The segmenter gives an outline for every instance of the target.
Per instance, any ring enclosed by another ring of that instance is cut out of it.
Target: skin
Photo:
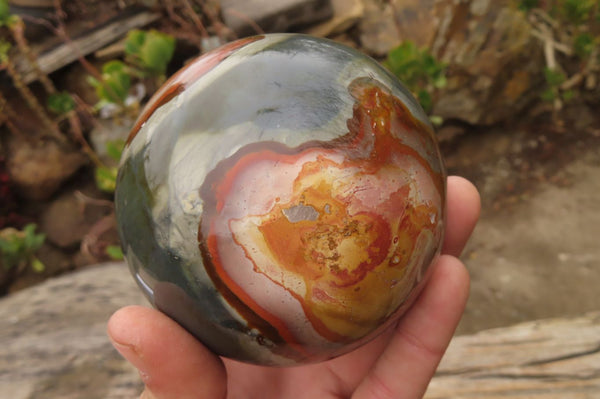
[[[448,178],[448,215],[446,237],[441,255],[433,268],[429,282],[409,311],[390,329],[368,344],[351,353],[323,363],[289,368],[269,368],[245,364],[221,358],[213,354],[175,322],[156,310],[138,306],[125,307],[114,314],[108,324],[108,334],[115,348],[138,369],[146,387],[141,395],[142,399],[169,399],[308,398],[343,398],[364,399],[419,398],[423,396],[452,337],[466,305],[469,289],[469,277],[465,267],[458,258],[474,228],[480,213],[480,199],[476,188],[464,178],[452,176]]]

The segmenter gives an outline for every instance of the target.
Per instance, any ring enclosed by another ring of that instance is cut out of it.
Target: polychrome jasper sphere
[[[292,365],[325,360],[347,352],[368,341],[400,317],[423,286],[430,265],[440,250],[445,221],[445,172],[431,125],[419,105],[401,84],[371,58],[334,42],[302,35],[275,34],[239,40],[204,55],[172,77],[149,102],[128,139],[121,162],[116,193],[116,209],[124,252],[136,281],[153,305],[179,323],[217,354],[247,362],[268,365]]]

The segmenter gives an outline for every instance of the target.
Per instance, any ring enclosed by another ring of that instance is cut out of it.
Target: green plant
[[[584,32],[579,34],[574,38],[573,42],[573,46],[575,54],[580,58],[585,60],[592,54],[598,40],[592,35],[588,32]]]
[[[61,92],[59,93],[55,93],[50,95],[47,100],[47,106],[49,110],[56,114],[61,116],[66,114],[74,110],[76,105],[74,99],[69,93],[65,92]]]
[[[89,76],[88,81],[95,89],[100,102],[95,107],[99,109],[109,104],[117,104],[124,107],[133,81],[149,77],[157,79],[158,83],[164,79],[167,67],[174,53],[175,47],[175,40],[172,36],[153,30],[147,31],[133,30],[128,33],[125,43],[125,62],[118,60],[112,60],[103,64],[100,78]]]
[[[15,21],[18,17],[10,13],[10,8],[8,0],[0,0],[0,26],[9,26],[15,23]]]
[[[597,6],[597,0],[562,0],[559,4],[560,12],[568,22],[575,25],[579,25],[589,20],[594,10]]]
[[[565,90],[560,87],[567,79],[566,75],[558,69],[544,68],[544,75],[547,87],[545,91],[540,95],[544,101],[552,102],[559,100],[566,102],[570,101],[575,95],[575,92],[572,90]]]
[[[155,30],[144,31],[140,30],[133,30],[128,33],[125,43],[125,52],[128,60],[135,66],[140,69],[145,76],[159,77],[164,76],[168,65],[175,51],[175,39],[171,36]]]
[[[417,98],[425,111],[429,113],[433,105],[433,94],[435,90],[445,87],[447,83],[445,71],[446,65],[436,60],[434,56],[426,49],[419,49],[413,41],[405,41],[397,47],[393,49],[389,52],[384,64],[390,71],[400,79]]]
[[[115,260],[122,260],[124,257],[121,247],[117,245],[108,245],[105,250],[106,254],[112,259]]]
[[[95,77],[89,76],[87,81],[96,88],[96,93],[100,101],[97,107],[99,108],[109,103],[124,104],[131,86],[131,73],[127,65],[121,61],[117,60],[113,60],[104,64],[102,68],[101,75],[102,81],[98,81]]]
[[[518,3],[518,8],[524,11],[529,11],[539,6],[539,0],[520,0]]]
[[[113,193],[116,187],[116,183],[118,171],[118,166],[107,166],[103,165],[97,167],[95,170],[95,179],[97,187],[101,190],[106,192]],[[106,143],[106,147],[107,155],[113,160],[116,165],[120,159],[125,143],[123,140],[114,140]]]
[[[553,103],[555,112],[560,110],[563,104],[582,94],[586,91],[594,90],[600,77],[599,69],[600,59],[599,48],[600,38],[598,34],[600,30],[600,0],[559,0],[539,2],[519,0],[520,8],[530,11],[528,18],[532,25],[532,34],[540,40],[543,44],[546,65],[543,71],[546,87],[541,96],[543,100]]]
[[[0,254],[5,270],[15,267],[22,269],[30,265],[34,271],[39,272],[44,271],[45,267],[43,263],[35,256],[35,252],[42,246],[45,240],[45,235],[35,233],[37,226],[34,224],[28,224],[21,231],[11,227],[0,230]]]

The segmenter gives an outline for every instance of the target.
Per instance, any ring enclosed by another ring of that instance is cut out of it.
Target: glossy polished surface
[[[431,126],[423,112],[405,88],[372,59],[334,42],[305,36],[280,34],[241,39],[203,56],[171,78],[150,101],[131,134],[122,159],[116,194],[117,217],[126,258],[138,283],[155,307],[170,315],[216,353],[239,360],[270,365],[290,365],[324,360],[347,352],[373,338],[406,310],[424,283],[428,267],[438,253],[443,234],[445,215],[445,173]]]

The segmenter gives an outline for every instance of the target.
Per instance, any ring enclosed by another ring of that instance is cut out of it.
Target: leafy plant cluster
[[[600,0],[518,0],[517,7],[528,13],[529,18],[534,28],[533,32],[543,43],[545,51],[546,63],[544,73],[546,88],[542,95],[542,99],[554,104],[555,109],[560,109],[563,103],[567,102],[574,98],[584,90],[594,90],[598,85],[600,66]]]
[[[26,135],[20,131],[19,115],[11,108],[11,102],[0,90],[0,124],[7,128],[11,134],[33,140],[41,140],[50,137],[60,145],[77,145],[88,155],[94,166],[96,185],[103,191],[111,193],[115,190],[118,163],[124,144],[124,140],[116,140],[107,143],[105,148],[108,158],[101,160],[96,150],[89,145],[86,134],[91,122],[103,107],[110,106],[118,110],[117,117],[123,111],[135,113],[140,99],[131,95],[134,85],[143,85],[149,93],[163,82],[175,50],[175,37],[155,30],[131,30],[123,42],[123,58],[107,61],[98,69],[81,56],[80,63],[88,72],[88,81],[95,89],[99,101],[92,107],[88,106],[75,93],[59,90],[39,64],[37,55],[30,46],[25,34],[25,23],[19,15],[12,14],[8,0],[0,0],[0,71],[4,71],[11,79],[15,90],[44,125],[38,135]],[[5,268],[17,267],[21,270],[28,265],[39,272],[45,268],[34,254],[44,241],[44,235],[35,233],[36,225],[27,225],[21,230],[5,226],[23,226],[20,222],[0,225],[0,258]],[[59,1],[55,15],[48,18],[54,19],[53,24],[40,20],[30,21],[45,26],[67,45],[71,42],[63,25]],[[14,62],[18,55],[30,65],[37,81],[41,83],[44,93],[33,93]],[[112,258],[123,258],[118,246],[108,246],[105,253]]]
[[[105,63],[102,67],[100,80],[91,75],[88,80],[96,89],[96,93],[100,101],[98,107],[111,103],[124,106],[134,79],[156,78],[159,82],[165,79],[166,70],[175,50],[175,39],[171,36],[155,30],[144,31],[140,30],[133,30],[128,33],[124,44],[125,54],[125,62],[120,60],[112,60]]]
[[[42,246],[45,240],[45,235],[34,232],[37,227],[35,224],[28,224],[21,230],[10,227],[0,230],[0,258],[6,271],[15,267],[20,271],[29,265],[35,272],[42,272],[46,269],[44,265],[35,255],[36,251]]]
[[[128,107],[128,97],[135,80],[152,79],[157,86],[165,80],[168,65],[172,58],[175,50],[175,39],[171,36],[155,30],[144,31],[140,30],[133,30],[128,33],[124,43],[125,60],[112,60],[103,64],[100,79],[90,75],[87,80],[95,88],[99,101],[96,105],[97,109],[113,104],[124,108]],[[107,143],[106,148],[107,153],[112,161],[110,165],[100,165],[96,167],[95,176],[97,186],[103,191],[112,193],[115,189],[118,170],[117,166],[124,144],[123,139]]]
[[[413,41],[405,41],[397,47],[391,50],[388,54],[384,64],[393,74],[399,78],[415,96],[425,111],[430,114],[433,107],[433,97],[437,89],[441,89],[445,87],[447,83],[446,74],[446,65],[438,60],[426,49],[420,49]],[[442,122],[440,118],[434,115],[430,115],[432,122],[438,124]]]

